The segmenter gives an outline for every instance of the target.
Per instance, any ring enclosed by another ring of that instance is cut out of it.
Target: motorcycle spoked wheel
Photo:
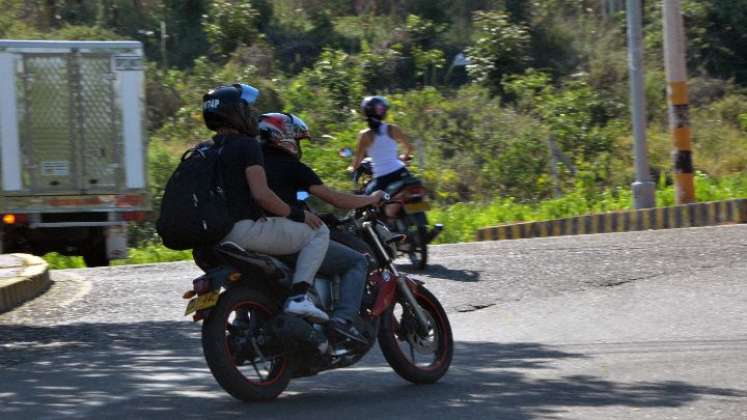
[[[449,370],[453,355],[453,338],[449,320],[443,308],[437,299],[426,288],[420,287],[415,296],[417,301],[424,311],[431,325],[427,334],[420,335],[417,330],[417,322],[412,311],[401,301],[396,302],[383,316],[381,320],[381,327],[378,338],[381,349],[388,363],[398,375],[407,380],[416,384],[435,383]]]
[[[288,356],[280,354],[264,354],[256,340],[259,332],[278,311],[277,305],[260,292],[244,287],[235,287],[224,293],[208,319],[203,322],[202,331],[202,343],[204,355],[211,372],[222,388],[232,396],[243,401],[272,400],[286,389],[292,375]]]
[[[423,270],[427,267],[428,257],[427,237],[428,233],[426,218],[424,213],[418,213],[403,216],[401,231],[407,235],[407,248],[405,252],[414,268],[418,270]]]

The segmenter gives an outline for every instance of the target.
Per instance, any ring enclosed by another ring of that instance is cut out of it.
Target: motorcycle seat
[[[422,185],[422,182],[416,177],[411,176],[404,179],[396,181],[392,183],[386,187],[385,192],[392,196],[396,195],[398,193],[405,188],[409,186],[416,185]]]
[[[235,243],[230,241],[226,241],[217,246],[215,249],[221,255],[229,259],[231,263],[235,264],[240,271],[258,271],[272,279],[277,279],[290,278],[292,273],[289,267],[275,257],[247,250]]]

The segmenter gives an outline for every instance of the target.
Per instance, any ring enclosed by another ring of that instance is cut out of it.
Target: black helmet
[[[385,98],[381,96],[366,96],[361,103],[361,111],[368,121],[369,127],[375,130],[381,125],[381,121],[385,119],[389,104]]]
[[[259,95],[259,90],[246,84],[221,85],[207,92],[203,97],[203,116],[206,126],[211,130],[216,131],[221,128],[231,128],[248,135],[255,136],[257,123],[251,107],[256,101]]]

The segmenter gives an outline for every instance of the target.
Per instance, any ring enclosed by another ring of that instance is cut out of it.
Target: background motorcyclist
[[[410,175],[403,161],[409,160],[414,150],[404,132],[396,125],[384,123],[389,106],[388,102],[383,96],[368,96],[361,101],[361,111],[367,120],[368,128],[360,131],[358,135],[356,152],[352,164],[352,170],[356,170],[365,157],[369,156],[372,160],[373,174],[374,180],[366,187],[367,194],[378,189],[386,191],[387,186]],[[404,147],[405,153],[398,156],[398,144]]]
[[[285,255],[298,253],[298,263],[293,275],[292,295],[283,307],[286,312],[319,321],[326,321],[329,317],[311,302],[307,294],[328,247],[329,230],[316,215],[288,205],[268,187],[261,148],[257,139],[257,114],[253,106],[259,94],[258,90],[246,84],[233,84],[211,89],[203,98],[203,115],[206,126],[217,133],[213,138],[214,145],[220,148],[220,167],[229,210],[233,219],[237,221],[230,232],[221,242],[232,242],[245,249],[271,255]],[[273,214],[278,217],[263,217],[263,211]]]
[[[301,139],[310,139],[308,127],[300,118],[292,114],[278,113],[268,113],[261,116],[259,120],[259,132],[262,143],[269,186],[279,197],[294,208],[303,208],[304,204],[297,199],[297,191],[306,191],[313,195],[338,208],[349,209],[378,204],[384,196],[383,191],[377,191],[367,195],[355,195],[328,188],[311,168],[300,161],[302,154]],[[333,326],[337,332],[357,341],[366,342],[354,326],[353,322],[359,311],[368,271],[366,258],[360,253],[335,241],[331,241],[319,272],[328,276],[341,275],[340,303],[335,307],[332,319]]]

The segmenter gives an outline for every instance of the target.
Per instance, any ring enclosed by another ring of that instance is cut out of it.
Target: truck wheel
[[[110,261],[107,256],[105,243],[96,244],[84,251],[83,256],[84,263],[89,267],[110,266]]]

